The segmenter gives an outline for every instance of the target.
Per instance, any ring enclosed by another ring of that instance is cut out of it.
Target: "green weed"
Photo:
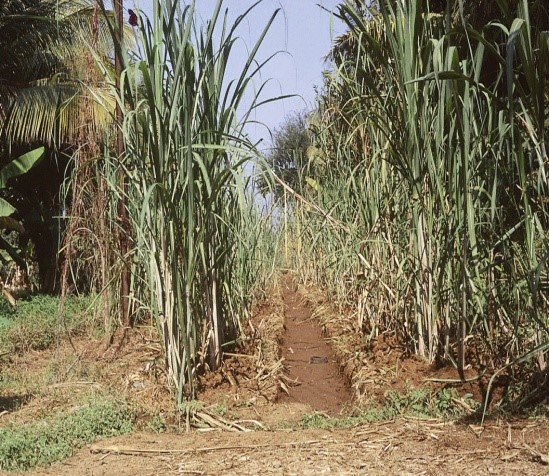
[[[471,410],[478,408],[479,404],[469,395],[460,398],[456,390],[452,389],[443,389],[434,393],[426,388],[408,388],[404,393],[391,390],[386,393],[384,405],[375,405],[357,409],[349,416],[330,417],[320,411],[307,414],[300,420],[299,427],[306,429],[324,429],[347,428],[365,424],[389,420],[403,416],[411,416],[423,418],[432,418],[455,419],[462,417]]]
[[[147,426],[148,429],[156,433],[160,433],[165,432],[167,427],[166,422],[163,416],[159,415],[154,415],[148,423]]]
[[[0,428],[0,470],[14,471],[28,470],[34,467],[46,465],[71,456],[75,450],[99,438],[111,437],[131,432],[132,426],[131,417],[126,407],[112,401],[98,401],[92,403],[76,412],[69,414],[60,414],[52,420],[36,422],[21,427],[5,428]]]
[[[226,402],[224,402],[208,407],[208,409],[209,413],[223,417],[224,417],[230,414],[229,409]]]
[[[10,309],[5,302],[0,301],[0,353],[7,352],[16,352],[45,349],[53,343],[59,331],[75,334],[84,331],[89,325],[91,315],[90,310],[94,297],[88,296],[70,296],[66,298],[63,308],[63,313],[60,317],[60,304],[59,297],[44,295],[35,295],[31,299],[19,301],[15,310]]]
[[[355,427],[360,425],[382,421],[389,419],[385,412],[381,408],[373,407],[372,408],[362,409],[354,412],[354,414],[346,416],[331,417],[321,412],[315,412],[304,415],[300,422],[299,426],[304,429],[327,429],[348,428]]]
[[[456,419],[463,416],[468,412],[477,408],[479,404],[473,400],[471,395],[468,394],[461,398],[456,390],[447,388],[434,392],[426,388],[409,388],[403,393],[392,391],[388,391],[385,398],[384,413],[390,418],[406,415],[411,416],[431,418]]]

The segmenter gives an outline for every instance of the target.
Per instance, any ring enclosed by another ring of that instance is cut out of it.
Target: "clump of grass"
[[[406,415],[410,416],[430,418],[457,419],[469,412],[468,407],[472,410],[478,408],[479,404],[468,394],[461,398],[455,389],[444,389],[434,392],[426,388],[409,388],[403,393],[392,391],[387,392],[384,409],[385,414],[390,418]]]
[[[32,350],[40,350],[48,347],[54,342],[59,330],[73,334],[83,332],[89,324],[90,310],[93,300],[93,296],[68,296],[64,302],[62,319],[60,319],[60,298],[46,295],[37,295],[28,300],[19,301],[15,310],[10,309],[4,302],[0,303],[0,352],[18,352]]]
[[[166,431],[167,427],[166,421],[164,417],[161,415],[154,415],[150,420],[147,425],[147,429],[156,433],[162,433]]]
[[[236,339],[242,327],[242,316],[249,312],[254,295],[255,283],[261,281],[263,261],[270,273],[272,257],[259,257],[260,239],[268,228],[268,221],[262,220],[252,197],[253,189],[244,167],[245,163],[258,159],[258,151],[243,129],[261,103],[263,86],[257,85],[259,93],[252,93],[253,80],[260,80],[260,70],[269,60],[261,60],[259,51],[265,37],[278,12],[274,11],[258,38],[242,56],[243,48],[237,49],[240,29],[261,2],[257,2],[231,24],[222,0],[218,0],[210,19],[204,25],[199,21],[194,2],[154,1],[152,19],[141,16],[136,34],[142,53],[124,71],[122,79],[127,86],[121,95],[117,90],[119,104],[124,106],[123,136],[125,149],[124,160],[117,156],[104,159],[124,177],[124,188],[113,182],[113,195],[126,196],[129,227],[133,232],[131,296],[150,308],[144,310],[155,317],[166,356],[167,372],[179,405],[196,397],[196,376],[206,368],[214,370],[221,364],[222,348]],[[239,71],[234,79],[229,76],[231,68],[232,64]],[[244,102],[250,105],[248,109],[241,108]]]
[[[130,413],[126,407],[115,402],[102,400],[90,403],[87,407],[71,414],[60,414],[52,420],[36,422],[24,426],[0,429],[0,470],[15,471],[25,471],[37,466],[42,466],[71,456],[75,450],[99,438],[111,437],[132,432],[132,422]]]
[[[546,401],[535,406],[530,413],[529,418],[535,421],[544,422],[549,422],[549,399],[546,399]]]
[[[426,388],[409,388],[404,392],[391,390],[386,393],[384,404],[356,410],[351,416],[330,417],[323,413],[317,412],[307,414],[300,420],[300,427],[306,429],[324,429],[347,428],[365,424],[390,420],[402,416],[410,416],[422,418],[458,419],[468,413],[468,408],[475,410],[479,405],[468,394],[460,398],[455,389],[443,389],[434,393]]]

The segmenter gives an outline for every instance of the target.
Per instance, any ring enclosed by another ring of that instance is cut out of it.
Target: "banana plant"
[[[45,148],[42,146],[28,152],[11,161],[0,170],[0,191],[6,188],[10,179],[20,176],[26,173],[38,164],[44,158]],[[5,230],[12,230],[22,234],[26,232],[21,222],[10,216],[18,210],[7,201],[0,197],[0,231]],[[15,248],[2,237],[0,235],[0,250],[4,250],[9,256],[14,261],[20,265],[25,265],[25,263]],[[0,287],[2,295],[5,297],[12,307],[15,307],[15,299],[5,287],[2,279],[0,276]]]
[[[9,180],[24,174],[30,170],[42,160],[46,149],[42,146],[32,150],[11,161],[0,170],[0,190],[6,188]],[[25,231],[21,224],[12,219],[6,221],[16,210],[11,204],[4,199],[0,197],[0,228],[11,228],[21,232]]]

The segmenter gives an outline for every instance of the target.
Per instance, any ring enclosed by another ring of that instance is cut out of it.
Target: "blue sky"
[[[336,18],[320,6],[332,12],[340,2],[339,0],[264,0],[254,11],[238,33],[248,46],[253,44],[276,8],[282,8],[260,50],[260,58],[265,59],[274,52],[281,51],[262,72],[262,80],[270,79],[264,98],[290,94],[296,94],[302,96],[278,101],[258,109],[255,119],[272,129],[278,127],[289,113],[311,107],[315,97],[314,86],[322,86],[322,71],[329,67],[322,58],[328,53],[334,35],[341,33],[342,27]],[[225,0],[224,7],[229,9],[229,16],[233,18],[244,12],[256,0]],[[196,4],[199,15],[206,21],[216,4],[216,0],[197,0]],[[247,131],[254,140],[264,139],[264,147],[269,143],[269,136],[264,128],[251,126]],[[152,0],[135,0],[135,4],[148,15],[152,15]],[[131,7],[132,1],[126,1],[125,8]]]

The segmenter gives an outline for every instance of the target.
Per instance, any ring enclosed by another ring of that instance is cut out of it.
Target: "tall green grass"
[[[547,149],[549,37],[546,31],[534,38],[527,2],[521,2],[517,18],[508,25],[494,22],[477,31],[468,26],[465,19],[430,13],[426,1],[381,1],[378,10],[366,8],[366,15],[352,2],[343,2],[338,10],[348,29],[343,47],[334,49],[334,72],[327,80],[312,123],[317,148],[323,149],[327,162],[314,178],[318,186],[304,186],[305,197],[319,205],[325,213],[312,212],[309,206],[296,201],[290,218],[296,247],[292,264],[302,271],[302,277],[323,285],[353,316],[355,328],[369,338],[388,330],[396,332],[413,352],[431,361],[438,359],[453,361],[461,372],[466,365],[497,367],[509,363],[536,347],[540,370],[545,368],[543,352],[548,351],[549,324],[546,317],[547,247]],[[475,348],[475,358],[466,354],[467,346]]]
[[[270,233],[253,202],[250,176],[245,170],[246,163],[259,155],[243,130],[254,109],[260,106],[262,86],[254,85],[264,64],[259,58],[259,49],[277,13],[273,13],[256,42],[247,50],[238,37],[239,27],[253,15],[260,1],[230,23],[222,1],[218,1],[211,18],[203,25],[198,22],[194,2],[184,5],[176,1],[154,1],[152,20],[141,15],[137,41],[141,48],[139,59],[129,61],[121,79],[122,96],[118,97],[124,113],[123,130],[126,156],[117,165],[125,173],[129,223],[132,245],[129,256],[120,257],[131,264],[131,297],[136,314],[151,314],[157,322],[166,356],[169,377],[175,389],[178,403],[195,397],[194,381],[198,372],[219,367],[224,347],[235,341],[257,290],[262,288],[265,262],[261,253],[265,248],[260,239],[263,233]],[[235,79],[228,76],[228,64],[235,61],[240,69]],[[120,200],[123,190],[113,181],[113,191]]]

